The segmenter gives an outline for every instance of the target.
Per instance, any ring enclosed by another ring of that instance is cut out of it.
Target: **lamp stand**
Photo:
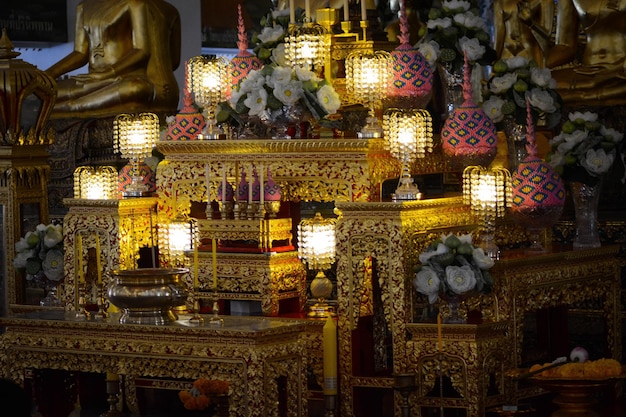
[[[330,296],[333,286],[332,282],[325,275],[321,269],[311,283],[310,287],[311,293],[318,300],[315,304],[309,308],[309,312],[307,313],[307,317],[312,318],[327,318],[329,315],[334,317],[336,315],[334,307],[327,304],[325,300]]]
[[[366,123],[359,133],[357,134],[359,138],[383,138],[383,129],[378,119],[374,114],[374,110],[370,110],[370,114],[366,119]]]
[[[409,163],[408,159],[403,161],[402,174],[399,183],[399,185],[392,196],[392,200],[395,202],[408,201],[420,200],[422,198],[422,194],[419,190],[418,186],[414,182],[409,170]]]
[[[215,140],[225,138],[225,134],[223,130],[218,126],[215,117],[215,111],[212,105],[210,104],[205,107],[205,118],[206,124],[202,131],[198,136],[198,139],[205,140]]]
[[[496,245],[494,236],[495,234],[495,218],[494,218],[488,214],[486,214],[483,221],[484,221],[482,233],[481,235],[482,243],[481,247],[482,247],[486,255],[490,257],[495,260],[499,259],[500,255],[500,251],[498,246]]]
[[[143,176],[140,175],[140,170],[139,159],[133,156],[131,164],[131,183],[122,193],[122,197],[127,198],[146,197],[151,195],[148,189],[148,187],[143,181]]]

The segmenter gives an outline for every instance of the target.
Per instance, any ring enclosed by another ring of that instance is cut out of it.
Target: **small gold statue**
[[[179,90],[173,71],[179,66],[181,36],[180,17],[176,8],[163,0],[83,0],[76,8],[76,32],[73,51],[45,71],[55,79],[88,63],[88,73],[72,76],[58,80],[58,92],[52,118],[74,118],[107,117],[129,112],[146,111],[157,113],[173,113],[178,108]]]
[[[554,46],[549,53],[547,66],[553,68],[552,75],[557,81],[557,88],[565,103],[571,106],[585,105],[590,106],[609,106],[626,104],[626,75],[625,71],[626,49],[626,0],[559,0],[557,8],[557,27]],[[581,26],[587,42],[580,57],[576,56]]]

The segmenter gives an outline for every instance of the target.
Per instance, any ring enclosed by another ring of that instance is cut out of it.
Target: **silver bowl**
[[[187,289],[181,278],[182,275],[190,271],[185,268],[143,268],[128,270],[116,270],[111,272],[114,281],[108,290],[109,300],[122,311],[119,321],[124,324],[147,324],[162,325],[177,320],[177,316],[172,308],[184,305],[187,298]]]

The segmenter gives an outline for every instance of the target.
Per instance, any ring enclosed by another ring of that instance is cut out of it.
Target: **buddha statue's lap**
[[[76,21],[76,33],[73,51],[47,70],[55,79],[88,63],[88,72],[58,80],[58,95],[52,118],[77,118],[110,117],[123,113],[146,111],[164,114],[173,114],[177,108],[179,97],[179,90],[174,74],[180,59],[180,21],[177,9],[162,0],[84,0],[77,6]]]
[[[625,71],[626,47],[626,0],[563,0],[558,2],[557,17],[558,21],[555,39],[556,44],[550,51],[548,58],[548,66],[552,68],[552,75],[557,81],[557,88],[565,104],[570,107],[589,106],[626,106],[626,75]],[[576,55],[581,27],[585,35],[586,42],[581,56]]]

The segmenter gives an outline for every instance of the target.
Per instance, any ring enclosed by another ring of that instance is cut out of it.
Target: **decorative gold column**
[[[149,198],[140,198],[113,200],[65,199],[63,204],[70,208],[64,219],[64,258],[65,278],[63,284],[62,302],[66,310],[74,310],[75,306],[76,286],[75,256],[76,250],[75,246],[77,236],[82,235],[82,243],[85,253],[90,247],[95,249],[96,241],[95,236],[99,235],[101,248],[107,261],[103,268],[103,281],[107,278],[104,272],[116,269],[136,269],[139,256],[139,248],[156,246],[156,233],[154,229],[156,225],[156,198]],[[88,281],[87,288],[91,285]]]

